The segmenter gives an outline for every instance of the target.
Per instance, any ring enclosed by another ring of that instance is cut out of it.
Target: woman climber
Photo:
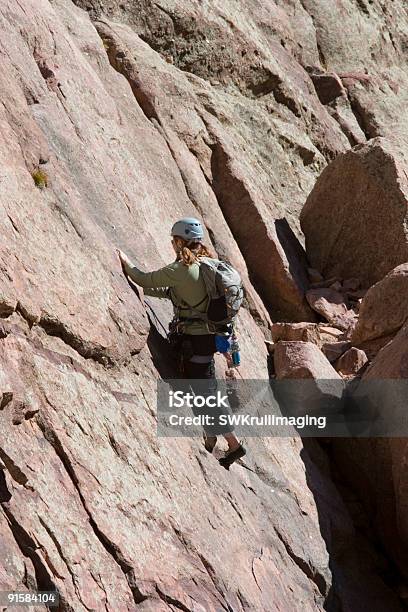
[[[209,329],[204,317],[194,316],[194,314],[206,313],[209,299],[205,284],[200,273],[200,257],[212,258],[212,254],[203,243],[204,234],[201,222],[193,218],[183,218],[174,224],[171,231],[172,245],[176,255],[176,260],[160,269],[152,272],[143,272],[137,268],[123,252],[118,249],[118,254],[125,274],[138,285],[142,287],[147,296],[171,299],[175,310],[175,320],[171,323],[178,333],[178,347],[182,376],[192,381],[191,386],[195,394],[206,395],[216,393],[217,387],[215,372],[214,354],[217,350],[214,333],[209,333]],[[204,442],[206,450],[212,453],[217,441],[217,435],[223,435],[228,444],[228,450],[219,461],[227,470],[232,463],[246,454],[246,450],[236,436],[231,426],[208,425],[204,427]]]

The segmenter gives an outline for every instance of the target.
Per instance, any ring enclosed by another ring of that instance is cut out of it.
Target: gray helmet
[[[202,225],[200,221],[194,218],[190,218],[186,217],[176,222],[173,226],[171,231],[171,235],[179,237],[189,241],[196,241],[198,242],[202,240],[204,236],[204,233]]]

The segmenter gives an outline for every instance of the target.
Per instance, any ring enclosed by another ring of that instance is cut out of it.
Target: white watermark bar
[[[305,437],[408,437],[408,379],[396,380],[355,380],[349,383],[340,379],[304,380],[184,380],[159,380],[157,390],[157,431],[159,436],[170,437],[199,437],[204,429],[208,435],[220,435],[233,431],[238,435],[248,437],[291,437],[298,435]]]
[[[59,593],[51,591],[0,591],[0,606],[4,606],[11,609],[17,606],[32,606],[59,607]]]

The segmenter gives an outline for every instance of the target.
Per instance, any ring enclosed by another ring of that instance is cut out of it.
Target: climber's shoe
[[[211,454],[213,451],[217,441],[217,437],[215,436],[207,436],[205,432],[203,433],[204,445],[205,449]]]
[[[246,450],[244,446],[240,444],[241,445],[232,451],[227,451],[224,457],[220,458],[219,461],[220,465],[226,469],[229,470],[230,465],[239,459],[246,455]]]

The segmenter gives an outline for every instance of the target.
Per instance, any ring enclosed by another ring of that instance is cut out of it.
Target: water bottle
[[[231,349],[230,349],[232,360],[233,365],[234,367],[238,367],[241,363],[240,350],[239,344],[236,336],[233,332],[232,338]]]

